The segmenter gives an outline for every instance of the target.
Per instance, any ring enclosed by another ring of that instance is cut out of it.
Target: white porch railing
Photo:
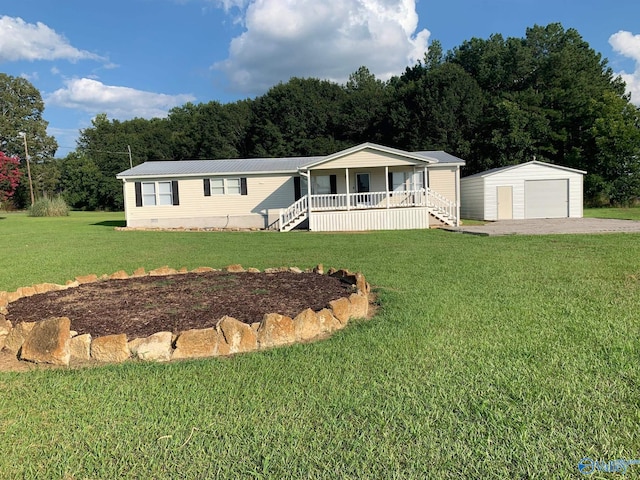
[[[457,205],[452,201],[438,193],[430,189],[427,189],[427,205],[435,216],[446,223],[455,226],[459,226],[459,220],[457,216]]]
[[[337,211],[371,209],[423,207],[428,207],[435,217],[450,225],[458,225],[456,203],[428,188],[415,190],[386,192],[367,192],[343,194],[315,194],[310,196],[311,206],[310,211]],[[280,214],[279,229],[284,232],[293,228],[307,218],[309,209],[306,195],[286,209],[281,210]]]
[[[307,196],[303,196],[286,209],[281,209],[279,216],[279,223],[278,227],[280,231],[289,231],[304,220],[308,215],[308,207]]]
[[[427,192],[423,189],[410,191],[376,192],[366,192],[343,194],[317,194],[311,195],[311,211],[323,211],[357,209],[371,209],[428,206],[427,197]]]

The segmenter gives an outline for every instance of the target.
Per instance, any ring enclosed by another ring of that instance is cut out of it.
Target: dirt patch
[[[9,304],[7,317],[14,325],[21,321],[36,321],[51,317],[67,316],[71,321],[71,328],[80,334],[89,333],[94,337],[125,333],[129,339],[146,337],[160,331],[170,331],[176,334],[184,330],[213,327],[223,316],[228,315],[248,324],[259,322],[266,313],[278,313],[292,318],[307,308],[317,311],[328,306],[329,302],[348,295],[354,291],[354,286],[340,278],[312,273],[279,272],[275,273],[248,273],[207,272],[160,276],[149,276],[119,280],[110,280],[84,284],[74,288],[25,297]]]

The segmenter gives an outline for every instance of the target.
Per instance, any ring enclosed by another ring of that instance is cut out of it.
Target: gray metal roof
[[[369,147],[378,149],[382,151],[397,151],[390,148],[366,143],[329,156],[296,157],[282,158],[263,158],[207,160],[157,161],[149,161],[117,174],[118,179],[137,178],[216,175],[243,174],[258,174],[295,173],[299,170],[322,162],[338,154]],[[421,152],[402,152],[408,155],[420,158],[430,163],[455,164],[465,165],[464,160],[442,151],[423,151]]]
[[[242,159],[207,160],[159,161],[149,161],[117,174],[117,178],[159,177],[168,176],[198,176],[216,174],[269,173],[295,173],[298,169],[313,161],[324,158],[325,157],[293,157],[289,158],[264,158]]]
[[[491,169],[464,177],[465,178],[473,178],[489,176],[502,172],[521,167],[527,165],[538,165],[581,174],[585,174],[588,172],[585,171],[563,166],[536,160],[525,162],[525,163],[504,166]]]
[[[460,158],[443,151],[419,151],[417,152],[411,152],[414,154],[423,157],[428,160],[434,160],[438,163],[442,164],[447,163],[465,164],[464,160]]]

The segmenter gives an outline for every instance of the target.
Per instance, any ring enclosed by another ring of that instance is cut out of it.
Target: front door
[[[356,173],[356,189],[357,193],[370,193],[370,178],[369,173]],[[359,205],[366,204],[368,200],[368,195],[356,195],[356,203]]]

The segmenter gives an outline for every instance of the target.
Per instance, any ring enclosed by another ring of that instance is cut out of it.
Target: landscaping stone
[[[323,333],[322,327],[316,313],[311,308],[307,308],[293,319],[296,340],[301,341],[307,341],[312,339]]]
[[[355,293],[349,296],[349,301],[351,305],[350,318],[366,318],[368,313],[369,302],[368,301],[368,297],[363,295]]]
[[[129,342],[129,349],[132,355],[142,360],[151,361],[168,361],[171,359],[172,349],[172,332],[158,332],[148,337],[140,339],[135,339]]]
[[[202,273],[211,272],[215,271],[215,269],[211,267],[206,267],[202,266],[204,267],[198,267],[192,270],[191,272],[196,273]]]
[[[342,298],[335,300],[328,303],[333,314],[338,320],[342,324],[346,324],[351,316],[351,304],[348,298]]]
[[[245,272],[245,269],[239,264],[233,264],[226,267],[225,270],[230,273],[240,273]]]
[[[83,334],[81,335],[75,336],[70,339],[70,356],[71,360],[76,360],[87,361],[91,359],[91,340],[92,338],[90,334]]]
[[[254,267],[251,267],[247,269],[247,272],[250,273],[260,273],[260,270]]]
[[[4,349],[5,340],[12,328],[12,325],[10,321],[6,320],[4,316],[0,314],[0,350]]]
[[[35,322],[21,322],[14,326],[11,330],[5,339],[4,349],[8,350],[11,354],[18,354],[25,340],[35,324]]]
[[[363,275],[359,272],[357,273],[356,274],[356,284],[357,290],[366,296],[369,295],[370,291],[370,286]]]
[[[41,284],[37,284],[33,285],[36,294],[40,294],[45,293],[52,291],[56,291],[62,289],[59,285],[51,283],[43,283]]]
[[[334,316],[331,310],[328,309],[324,309],[316,313],[320,327],[322,333],[330,333],[336,330],[338,330],[346,326],[346,322],[342,323]]]
[[[129,276],[126,271],[122,270],[118,270],[120,271],[115,272],[110,275],[109,274],[109,279],[113,280],[118,279],[127,279],[130,277]]]
[[[146,272],[144,268],[142,267],[140,267],[134,271],[132,275],[134,277],[141,277],[146,276]]]
[[[35,288],[28,286],[26,287],[22,287],[17,289],[17,293],[19,294],[20,298],[27,297],[37,294]]]
[[[97,275],[93,274],[88,274],[90,275],[85,275],[76,277],[75,280],[80,284],[92,283],[97,281],[98,279]]]
[[[115,335],[109,335],[93,339],[91,346],[91,358],[97,361],[104,362],[113,362],[120,363],[130,358],[130,351],[128,347],[127,337],[126,334],[119,334]]]
[[[21,292],[18,290],[14,292],[8,292],[7,295],[7,299],[8,303],[14,302],[15,301],[21,298]]]
[[[163,266],[156,269],[154,269],[149,272],[149,276],[163,276],[177,274],[177,270],[174,269],[167,266]]]
[[[324,274],[324,268],[323,264],[318,264],[317,266],[313,268],[313,272],[321,275]]]
[[[23,343],[20,354],[20,359],[38,363],[44,363],[58,365],[68,366],[70,359],[70,319],[67,317],[55,317],[37,322],[33,327]]]
[[[197,358],[215,356],[218,351],[218,335],[215,328],[207,328],[203,329],[193,329],[182,332],[178,337],[175,343],[175,349],[172,355],[172,359],[180,359]]]
[[[224,316],[217,325],[218,332],[221,333],[225,341],[229,348],[229,354],[239,353],[257,350],[257,334],[249,325],[229,316]]]
[[[261,349],[290,344],[295,342],[295,331],[292,318],[275,313],[271,313],[264,316],[257,333],[258,339],[258,344]]]
[[[0,307],[6,307],[8,304],[9,303],[8,298],[8,292],[4,291],[0,291]]]
[[[300,274],[304,272],[300,269],[301,268],[296,267],[291,267],[290,266],[289,271],[293,273]]]

